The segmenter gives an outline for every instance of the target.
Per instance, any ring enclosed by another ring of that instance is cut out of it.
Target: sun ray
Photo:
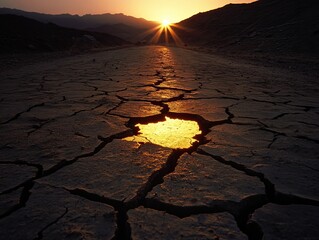
[[[160,28],[158,29],[160,30],[158,30],[150,41],[152,43],[156,43],[154,44],[158,43],[161,36],[163,32],[164,28],[162,27]]]
[[[169,26],[168,26],[164,28],[165,36],[165,43],[168,43],[169,42],[168,29]]]
[[[171,28],[172,27],[186,31],[191,31],[191,29],[189,28],[185,28],[187,27],[182,26],[179,24],[170,24]]]
[[[180,46],[184,45],[183,41],[181,39],[173,29],[169,26],[168,27],[167,26],[168,30],[170,33],[174,41],[177,45],[182,45]]]
[[[169,22],[171,21],[167,20],[163,20],[159,25],[146,31],[141,34],[140,33],[141,39],[150,39],[146,41],[152,44],[156,44],[161,43],[170,44],[170,42],[174,42],[175,44],[180,46],[184,46],[184,42],[182,40],[174,30],[173,28],[180,29],[186,29],[175,24]]]

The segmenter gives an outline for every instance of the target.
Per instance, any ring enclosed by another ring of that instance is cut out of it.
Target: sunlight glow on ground
[[[198,123],[194,121],[177,119],[172,119],[166,116],[165,121],[155,123],[143,124],[139,124],[135,125],[139,128],[139,135],[126,138],[122,140],[131,141],[142,143],[151,143],[165,147],[176,149],[185,149],[191,147],[193,143],[198,141],[193,137],[201,133]]]

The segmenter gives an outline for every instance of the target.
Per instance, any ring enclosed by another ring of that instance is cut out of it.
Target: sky
[[[88,14],[115,13],[123,13],[130,16],[146,18],[147,20],[162,21],[166,19],[172,22],[178,22],[195,14],[221,7],[229,3],[246,3],[254,1],[252,0],[0,0],[0,7],[6,7],[19,9],[27,11],[31,11],[44,13],[57,14],[66,13],[83,15]]]

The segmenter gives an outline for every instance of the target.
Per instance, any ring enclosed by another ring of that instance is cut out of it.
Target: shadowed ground
[[[78,56],[23,67],[18,70],[8,70],[0,73],[0,155],[0,230],[2,239],[235,239],[277,239],[315,239],[318,235],[319,200],[318,125],[319,116],[318,81],[306,72],[252,64],[183,49],[154,46],[122,49]],[[171,149],[148,143],[139,143],[121,140],[137,133],[134,124],[161,121],[166,117],[197,121],[202,132],[194,146],[189,149]]]

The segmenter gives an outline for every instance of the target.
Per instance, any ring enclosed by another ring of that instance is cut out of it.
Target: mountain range
[[[146,20],[142,18],[137,18],[119,13],[120,14],[110,14],[110,13],[91,15],[93,14],[87,14],[82,16],[76,15],[66,14],[62,14],[56,15],[32,12],[28,12],[16,9],[4,8],[0,8],[0,14],[9,14],[21,16],[36,20],[43,23],[53,23],[62,27],[77,29],[82,30],[86,30],[98,32],[111,34],[129,41],[133,42],[141,40],[140,35],[146,31],[160,24],[159,23],[151,21]]]
[[[28,12],[16,9],[4,8],[0,8],[0,14],[12,14],[26,17],[45,23],[53,23],[64,27],[77,29],[81,29],[96,28],[106,24],[110,25],[119,24],[123,24],[131,26],[137,28],[151,28],[159,24],[158,23],[146,20],[142,18],[137,18],[130,16],[125,15],[121,13],[117,14],[110,14],[110,13],[91,15],[93,14],[88,14],[81,16],[77,15],[65,14],[60,14],[56,15],[40,13],[32,12]]]
[[[313,0],[260,0],[255,2],[247,4],[230,4],[221,8],[195,15],[177,24],[178,28],[173,28],[184,42],[191,45],[198,45],[210,47],[219,50],[244,51],[267,52],[285,53],[289,52],[315,54],[319,53],[319,1]]]
[[[270,52],[278,54],[297,53],[315,55],[319,54],[319,1],[315,0],[261,0],[248,4],[230,4],[221,8],[197,14],[174,25],[172,27],[184,44],[188,46],[204,46],[219,51],[248,52]],[[33,36],[41,35],[49,47],[53,45],[52,31],[56,33],[55,40],[58,35],[70,45],[74,36],[91,35],[108,45],[107,39],[114,43],[121,44],[127,41],[134,42],[146,40],[146,42],[151,39],[151,34],[143,39],[143,33],[159,25],[158,23],[119,14],[86,15],[82,16],[66,14],[58,15],[25,12],[20,10],[0,8],[0,14],[11,14],[23,16],[33,20],[33,24],[27,19],[28,27],[23,23],[12,26],[11,31],[8,27],[4,32],[5,25],[10,25],[11,18],[0,22],[0,43],[4,43],[8,30],[12,37],[13,32],[30,41],[31,35],[24,29],[42,29],[38,35],[34,32]],[[39,45],[40,39],[32,39],[33,43]],[[161,44],[166,39],[160,36]],[[17,39],[13,41],[6,41],[12,45]],[[172,37],[168,37],[172,43]]]
[[[109,46],[116,46],[129,43],[128,42],[120,38],[104,33],[100,33],[74,29],[62,27],[52,23],[44,23],[28,18],[21,16],[6,14],[0,14],[0,53],[40,52],[61,51],[67,50],[80,51],[95,48]]]

